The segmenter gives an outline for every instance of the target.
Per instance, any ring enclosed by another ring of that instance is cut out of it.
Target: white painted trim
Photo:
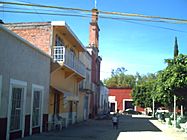
[[[13,79],[10,79],[10,84],[18,85],[19,86],[20,84],[21,88],[23,86],[27,86],[27,82]]]
[[[1,109],[1,103],[2,91],[2,75],[0,75],[0,111]]]
[[[133,101],[133,99],[123,99],[123,112],[125,109],[125,101]]]
[[[115,103],[115,112],[117,112],[117,105],[118,105],[117,101],[110,101],[109,103],[111,108],[111,103]]]
[[[137,106],[134,106],[134,110],[137,111]]]
[[[31,106],[30,117],[31,115],[30,124],[30,135],[32,135],[32,127],[33,129],[32,124],[32,119],[33,105],[33,95],[35,90],[37,90],[41,91],[40,100],[40,123],[39,121],[40,125],[40,132],[42,132],[43,118],[43,101],[44,87],[39,85],[33,84],[32,83],[32,87],[31,102]]]
[[[21,123],[22,137],[24,137],[25,121],[25,112],[26,96],[27,90],[26,92],[27,88],[27,82],[13,79],[10,79],[9,94],[8,109],[7,124],[7,130],[6,139],[9,140],[10,132],[10,119],[12,107],[12,88],[14,87],[18,87],[23,88],[24,92],[23,90],[22,102],[23,100],[22,106],[21,119]]]

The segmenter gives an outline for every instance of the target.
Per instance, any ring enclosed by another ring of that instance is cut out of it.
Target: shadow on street
[[[162,131],[149,121],[150,119],[151,118],[132,117],[131,115],[127,115],[125,116],[121,116],[120,119],[121,117],[120,121],[121,120],[120,124],[121,128],[124,132],[132,132],[139,131],[137,132],[142,131],[151,131],[160,132]]]
[[[38,134],[23,138],[25,140],[63,140],[111,140],[117,140],[118,137],[121,132],[138,132],[149,131],[156,132],[160,132],[162,131],[155,126],[149,121],[149,118],[140,118],[142,117],[135,118],[129,115],[119,116],[119,127],[117,130],[112,128],[112,121],[103,119],[104,120],[90,120],[80,123],[70,126],[66,128],[61,131],[54,131]]]

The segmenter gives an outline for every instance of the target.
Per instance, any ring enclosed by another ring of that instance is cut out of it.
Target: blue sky
[[[178,39],[179,49],[180,53],[187,54],[187,24],[174,24],[162,23],[140,22],[116,21],[118,20],[101,19],[100,17],[99,21],[100,33],[99,43],[100,55],[103,59],[101,65],[101,79],[109,77],[112,69],[119,67],[124,67],[128,70],[127,73],[130,74],[135,74],[137,71],[141,74],[154,73],[165,68],[164,59],[172,58],[173,54],[174,39],[176,35]],[[156,16],[178,18],[187,19],[187,0],[97,0],[97,7],[99,10],[142,14]],[[70,27],[75,33],[84,45],[87,46],[88,44],[89,30],[89,26],[90,18],[84,18],[56,16],[36,15],[16,14],[10,13],[0,12],[0,19],[3,19],[4,22],[11,22],[48,21],[63,20],[67,22]],[[94,0],[52,0],[54,1],[44,0],[39,1],[37,0],[17,0],[17,2],[24,2],[33,3],[66,7],[81,8],[91,10],[94,6]],[[7,5],[0,5],[0,10],[6,10]],[[180,31],[175,31],[163,29],[163,27],[178,30]],[[36,8],[33,8],[34,11],[39,12],[41,11]],[[15,8],[15,5],[10,7]],[[3,0],[6,1],[12,1],[10,0]]]

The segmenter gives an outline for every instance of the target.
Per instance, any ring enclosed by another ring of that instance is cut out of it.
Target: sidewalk
[[[151,124],[152,123],[167,135],[170,136],[171,136],[177,140],[187,140],[187,133],[183,132],[180,131],[182,130],[175,128],[173,128],[173,127],[163,123],[157,120],[150,120]]]

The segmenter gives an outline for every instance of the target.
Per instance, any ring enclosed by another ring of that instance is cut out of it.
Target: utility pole
[[[176,129],[176,95],[174,95],[174,126]]]
[[[152,116],[154,119],[155,115],[155,100],[153,96],[152,109]]]

